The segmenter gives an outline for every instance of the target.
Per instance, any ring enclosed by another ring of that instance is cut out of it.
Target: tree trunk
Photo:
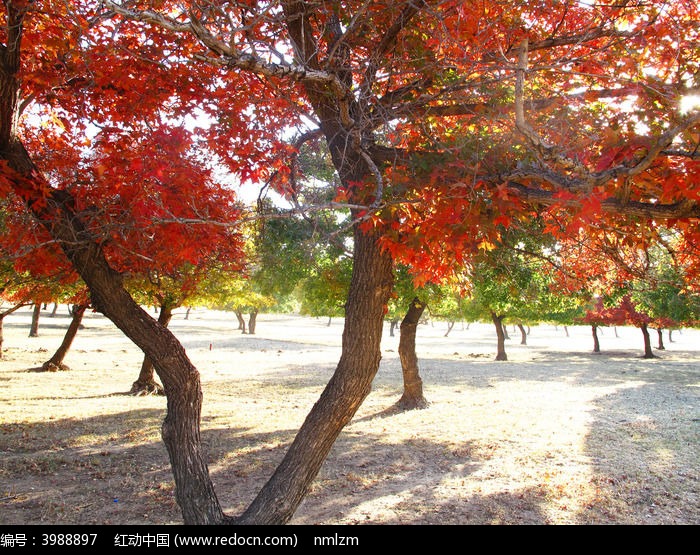
[[[88,305],[80,304],[74,306],[72,312],[72,319],[61,344],[52,357],[42,365],[42,370],[51,372],[68,370],[70,369],[63,361],[70,348],[75,337],[80,327],[81,322]]]
[[[190,313],[191,311],[191,307],[187,307],[186,312],[184,318],[184,320],[189,320]]]
[[[396,327],[398,327],[399,322],[398,319],[392,319],[390,322],[390,337],[395,337],[395,333],[394,331]]]
[[[406,314],[400,326],[400,338],[398,350],[402,368],[404,390],[402,396],[396,405],[403,410],[426,408],[428,403],[423,394],[423,384],[419,372],[418,358],[416,352],[416,334],[418,323],[426,305],[416,297],[412,301]]]
[[[647,324],[642,324],[641,329],[644,339],[644,354],[643,358],[647,359],[651,358],[655,358],[655,354],[654,356],[651,345],[650,336]]]
[[[663,333],[662,329],[657,329],[658,339],[658,350],[665,350],[665,347],[663,341]]]
[[[448,337],[449,334],[453,328],[455,324],[455,322],[454,321],[450,321],[449,323],[448,321],[448,327],[444,337]]]
[[[144,354],[144,357],[138,378],[133,384],[129,393],[136,396],[155,395],[165,395],[164,388],[155,380],[154,369],[154,365],[148,356]],[[172,314],[174,307],[167,303],[162,303],[160,309],[158,323],[167,328],[172,318]]]
[[[518,329],[519,328],[521,335],[521,345],[527,345],[527,333],[523,325],[521,324],[517,324]]]
[[[594,345],[593,353],[600,353],[600,345],[598,336],[597,332],[598,330],[598,326],[594,324],[591,326]]]
[[[246,323],[242,313],[240,310],[236,310],[235,312],[239,325],[238,330],[242,330],[242,334],[246,334]]]
[[[237,521],[242,524],[282,524],[287,523],[308,491],[313,480],[340,432],[351,419],[371,389],[371,384],[378,369],[381,357],[381,340],[385,309],[393,284],[391,256],[379,245],[377,232],[363,234],[355,225],[354,236],[355,240],[352,277],[345,310],[346,314],[341,357],[334,373],[320,397],[308,415],[281,463],[250,506]]]
[[[669,329],[668,332],[668,340],[671,344],[673,342],[672,335],[672,329]]]
[[[256,321],[258,313],[258,310],[254,310],[249,313],[249,317],[248,332],[250,334],[255,334],[256,325]]]
[[[496,329],[497,337],[497,354],[495,360],[500,361],[506,361],[507,357],[505,349],[505,337],[503,322],[503,316],[498,316],[495,312],[491,312],[492,319]]]
[[[52,318],[56,316],[58,308],[58,303],[54,303],[54,305],[52,311],[50,315]]]
[[[39,333],[38,332],[40,315],[41,311],[41,303],[37,302],[34,305],[31,324],[30,328],[29,337],[38,337]]]
[[[568,327],[569,326],[563,325],[566,337],[570,337]]]
[[[332,318],[333,317],[329,316],[328,321],[326,325],[328,327],[330,327],[331,326]]]
[[[619,338],[618,329],[617,331],[617,326],[614,326],[614,333],[616,338]]]
[[[509,334],[508,333],[507,328],[505,324],[502,324],[502,328],[503,336],[505,340],[509,340],[510,338]]]

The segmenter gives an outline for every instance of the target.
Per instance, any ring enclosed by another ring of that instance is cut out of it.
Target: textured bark
[[[598,335],[597,333],[598,327],[597,325],[593,325],[591,326],[594,345],[593,353],[600,353],[600,345]]]
[[[138,396],[149,395],[165,395],[164,389],[155,379],[154,366],[149,357],[145,355],[137,380],[131,386],[130,394]],[[173,307],[164,302],[160,307],[158,323],[167,328],[172,318]]]
[[[428,407],[428,402],[423,395],[423,383],[419,371],[418,358],[416,352],[416,333],[419,320],[425,309],[426,305],[416,297],[411,303],[405,316],[400,325],[400,338],[398,350],[402,368],[404,392],[396,405],[404,410],[418,409]]]
[[[246,324],[245,320],[241,311],[237,310],[235,312],[238,322],[239,326],[238,329],[242,331],[242,334],[246,334]]]
[[[521,324],[517,324],[517,326],[521,334],[521,345],[527,345],[527,333],[523,325]]]
[[[644,338],[644,353],[643,358],[647,359],[651,358],[655,358],[652,348],[651,343],[650,336],[647,325],[645,323],[640,327]]]
[[[32,318],[30,328],[29,337],[38,337],[39,333],[38,334],[40,316],[41,312],[41,303],[36,302],[33,309]]]
[[[498,316],[495,312],[491,312],[492,319],[496,329],[497,337],[497,354],[495,360],[500,361],[506,361],[507,357],[505,349],[505,339],[506,337],[502,320],[503,320],[503,316]]]
[[[665,350],[665,346],[663,340],[663,330],[661,329],[657,329],[658,340],[658,344],[657,348],[660,350]]]
[[[69,370],[69,367],[63,362],[67,354],[80,327],[87,305],[74,305],[72,312],[72,318],[68,328],[60,346],[51,358],[42,365],[42,370],[47,371]]]
[[[254,310],[249,313],[248,333],[251,334],[255,334],[256,327],[256,323],[258,312],[258,310]]]
[[[392,265],[389,255],[380,248],[376,234],[363,234],[356,227],[353,271],[346,308],[345,326],[342,338],[342,354],[334,373],[319,399],[308,415],[281,463],[250,506],[237,521],[242,524],[282,524],[287,523],[308,491],[323,462],[340,432],[351,419],[369,392],[381,358],[380,347],[385,307],[392,287]]]

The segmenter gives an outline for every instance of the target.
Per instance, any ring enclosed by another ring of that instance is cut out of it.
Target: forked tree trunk
[[[41,303],[36,302],[33,309],[32,318],[30,328],[29,337],[38,337],[39,333],[38,332],[40,315],[41,311]]]
[[[136,396],[155,395],[166,395],[163,387],[155,379],[154,366],[150,358],[145,354],[138,378],[133,384],[129,393]],[[174,307],[164,302],[160,307],[158,323],[167,328],[171,320]]]
[[[658,341],[658,350],[665,350],[665,348],[663,340],[663,330],[661,329],[657,329]]]
[[[239,326],[238,329],[242,331],[242,334],[246,334],[246,323],[242,313],[240,310],[236,310],[235,312],[238,322]]]
[[[444,336],[444,337],[448,337],[449,334],[453,328],[455,324],[455,322],[453,321],[449,321],[447,330]]]
[[[352,276],[346,306],[345,325],[342,338],[342,353],[337,368],[317,402],[311,410],[278,468],[249,507],[237,521],[242,524],[283,524],[289,521],[306,494],[339,433],[350,420],[369,393],[381,359],[381,339],[385,308],[393,285],[392,266],[389,254],[381,248],[375,233],[365,235],[355,227],[354,237],[355,241]]]
[[[495,360],[500,361],[506,361],[507,357],[505,349],[505,337],[503,322],[503,316],[498,316],[495,312],[491,312],[492,319],[496,329],[497,337],[497,354]]]
[[[423,383],[419,371],[418,358],[416,352],[416,334],[418,323],[426,305],[416,297],[411,303],[405,316],[400,325],[400,338],[398,350],[402,368],[404,390],[401,398],[397,403],[397,407],[407,410],[426,408],[428,403],[423,394]]]
[[[67,354],[80,327],[83,317],[88,305],[80,304],[73,306],[71,321],[61,344],[52,357],[42,365],[42,370],[51,372],[69,370],[70,368],[63,362]]]
[[[644,353],[643,358],[647,359],[651,358],[655,358],[651,345],[650,335],[648,329],[648,325],[644,324],[640,327],[644,338]]]
[[[256,325],[256,321],[258,313],[258,310],[254,310],[249,313],[249,317],[248,332],[250,334],[255,334]]]
[[[597,330],[598,332],[598,326],[594,324],[591,326],[594,345],[593,353],[600,353],[600,345]]]
[[[523,325],[521,324],[517,324],[518,329],[520,330],[521,336],[521,345],[527,345],[527,333]]]

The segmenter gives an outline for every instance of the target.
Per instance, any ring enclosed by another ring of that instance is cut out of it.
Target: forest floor
[[[601,338],[602,354],[593,354],[590,328],[549,326],[533,326],[524,346],[515,332],[507,342],[508,362],[495,362],[495,334],[488,324],[456,325],[447,338],[445,322],[418,326],[417,347],[429,408],[406,412],[392,410],[402,391],[397,338],[385,332],[382,363],[371,394],[339,438],[292,524],[700,524],[700,330],[676,331],[656,359],[642,360],[642,334],[634,328],[605,329]],[[42,313],[39,338],[28,338],[30,312],[26,309],[5,318],[4,351],[0,366],[0,524],[181,524],[166,450],[159,436],[166,404],[163,397],[134,397],[126,394],[138,373],[143,355],[100,314],[88,313],[66,361],[72,370],[52,373],[36,372],[58,346],[69,321],[64,306],[54,318]],[[272,473],[333,371],[339,356],[342,322],[283,315],[260,315],[256,335],[241,335],[232,314],[195,309],[187,320],[179,311],[170,324],[201,373],[204,393],[202,432],[210,470],[220,502],[229,515],[241,512]]]

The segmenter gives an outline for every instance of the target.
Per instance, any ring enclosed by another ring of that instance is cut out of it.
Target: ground
[[[456,325],[446,338],[447,324],[435,321],[418,327],[417,347],[429,408],[400,413],[391,409],[402,393],[397,339],[384,332],[382,364],[372,392],[338,440],[292,524],[700,524],[700,330],[675,331],[655,360],[642,359],[642,334],[633,328],[604,329],[601,336],[602,354],[593,354],[590,328],[578,327],[533,326],[525,346],[511,329],[507,362],[495,362],[495,334],[490,324]],[[0,362],[0,524],[180,524],[182,517],[174,500],[172,476],[159,428],[165,413],[165,398],[126,396],[140,368],[142,354],[100,314],[88,314],[66,362],[72,370],[52,373],[36,371],[56,349],[70,320],[62,308],[54,319],[43,313],[38,338],[28,338],[30,312],[23,310],[6,318],[3,358]],[[187,320],[179,311],[170,325],[202,374],[204,397],[202,433],[217,494],[227,514],[239,514],[271,474],[331,374],[339,357],[342,321],[283,315],[260,315],[256,336],[241,335],[234,314],[194,309]]]

